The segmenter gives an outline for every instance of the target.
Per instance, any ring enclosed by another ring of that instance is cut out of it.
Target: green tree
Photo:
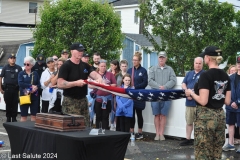
[[[195,57],[197,57],[206,46],[213,45],[220,47],[223,51],[224,59],[229,57],[229,59],[233,65],[235,59],[233,58],[240,49],[239,37],[237,37],[237,29],[239,33],[239,28],[235,27],[233,22],[236,22],[236,13],[232,4],[224,3],[220,3],[216,0],[162,0],[162,3],[159,3],[155,0],[142,0],[140,7],[140,18],[144,20],[145,25],[144,29],[144,33],[154,45],[155,50],[159,51],[164,47],[168,55],[168,64],[173,67],[177,75],[183,76],[187,70],[193,69],[193,61]],[[157,45],[151,37],[149,30],[149,26],[150,26],[152,34],[161,37],[161,45]]]
[[[118,58],[119,55],[112,51],[116,51],[122,47],[123,36],[121,32],[121,23],[120,18],[114,11],[111,5],[107,4],[109,3],[94,2],[90,0],[58,0],[57,2],[51,3],[45,2],[43,6],[40,10],[40,14],[41,22],[36,25],[36,30],[34,31],[35,47],[34,45],[33,57],[40,53],[44,54],[46,56],[52,56],[53,54],[60,55],[63,49],[69,49],[69,46],[74,42],[79,42],[83,44],[86,48],[88,53],[91,55],[96,51],[100,52],[102,58],[111,60]]]

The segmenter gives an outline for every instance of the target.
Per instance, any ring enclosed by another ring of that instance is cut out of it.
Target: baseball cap
[[[46,63],[50,62],[54,62],[54,59],[52,57],[48,57],[46,60]]]
[[[167,55],[165,51],[160,51],[158,55],[158,57],[167,57]]]
[[[240,63],[240,57],[239,55],[236,59],[236,62],[239,63]]]
[[[86,50],[84,46],[80,43],[73,43],[70,47],[71,50],[79,50],[77,51],[81,52]]]
[[[61,54],[67,53],[68,55],[69,53],[69,51],[65,49],[63,50],[62,50]]]
[[[8,56],[8,60],[10,58],[14,58],[12,57],[16,58],[15,54],[11,54]]]
[[[39,54],[36,59],[38,61],[36,62],[43,63],[45,62],[45,57],[41,54]]]
[[[85,53],[84,52],[83,57],[89,57],[91,56],[87,53]]]
[[[200,55],[200,57],[204,57],[205,55],[214,56],[221,56],[222,54],[222,52],[218,47],[214,46],[210,46],[206,47]]]

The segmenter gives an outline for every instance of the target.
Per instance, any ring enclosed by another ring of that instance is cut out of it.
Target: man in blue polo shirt
[[[186,100],[186,108],[185,112],[186,126],[186,140],[185,140],[179,144],[180,146],[193,145],[193,140],[191,140],[191,136],[193,129],[193,123],[196,110],[196,102],[191,98],[193,97],[187,97]],[[203,66],[203,58],[201,57],[197,57],[194,61],[194,70],[188,72],[185,77],[182,83],[182,88],[185,90],[189,89],[193,89],[195,84],[198,80],[200,76],[200,74],[204,71],[202,70]]]

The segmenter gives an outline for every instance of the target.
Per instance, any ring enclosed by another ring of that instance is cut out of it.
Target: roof
[[[141,34],[137,34],[125,33],[126,36],[134,40],[135,40],[136,43],[141,46],[153,46],[151,42],[149,41],[145,35]],[[153,36],[153,37],[158,44],[160,45],[161,40],[160,37],[156,36]]]
[[[139,0],[120,0],[111,4],[113,4],[113,6],[121,6],[128,5],[139,4]]]
[[[0,66],[4,66],[4,65],[8,64],[8,55],[13,53],[16,54],[18,50],[20,45],[26,43],[35,41],[34,40],[32,37],[31,39],[25,40],[16,41],[0,42],[0,48],[3,48],[4,53],[2,54],[4,55],[0,55]]]

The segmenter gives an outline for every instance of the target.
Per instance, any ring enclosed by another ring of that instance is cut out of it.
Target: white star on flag
[[[132,95],[134,94],[129,91],[129,94]]]
[[[147,97],[150,102],[152,99],[151,97]]]
[[[158,93],[162,95],[160,96],[164,96],[166,95],[162,92]]]
[[[139,94],[138,92],[139,96],[143,96],[143,94],[139,92]]]
[[[137,97],[138,101],[139,100],[143,99],[141,97]]]
[[[153,94],[151,92],[147,95],[150,95],[152,98]]]

